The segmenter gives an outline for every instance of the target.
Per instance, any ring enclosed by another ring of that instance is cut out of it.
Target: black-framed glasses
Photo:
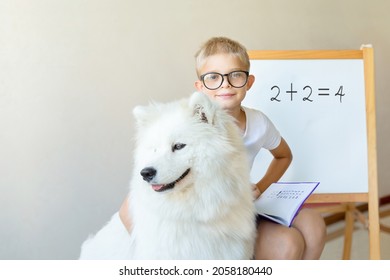
[[[240,88],[245,86],[248,80],[249,72],[247,71],[233,71],[227,74],[221,74],[216,72],[212,72],[206,73],[200,76],[200,79],[205,87],[210,90],[215,90],[219,88],[220,88],[224,81],[224,78],[226,75],[228,83],[233,87],[236,88]]]

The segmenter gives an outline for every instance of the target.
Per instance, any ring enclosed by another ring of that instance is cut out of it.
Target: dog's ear
[[[143,106],[139,105],[133,108],[133,115],[139,125],[145,124],[150,117],[150,112],[149,106]]]
[[[216,104],[213,103],[204,93],[196,92],[191,95],[189,103],[190,107],[193,109],[193,114],[202,122],[213,124],[214,122],[215,113],[216,109]]]

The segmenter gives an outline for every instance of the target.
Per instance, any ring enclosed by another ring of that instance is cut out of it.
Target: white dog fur
[[[255,231],[254,208],[250,182],[248,162],[240,133],[232,117],[202,93],[195,93],[188,99],[167,103],[136,107],[133,113],[138,123],[134,164],[134,170],[130,184],[129,213],[133,227],[130,235],[121,222],[117,212],[112,218],[98,233],[83,242],[80,259],[249,259],[253,257]]]

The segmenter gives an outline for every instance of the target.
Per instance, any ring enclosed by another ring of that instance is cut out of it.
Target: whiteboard
[[[289,59],[263,60],[251,60],[251,72],[256,78],[255,83],[247,94],[242,106],[258,109],[266,114],[275,125],[289,145],[293,154],[293,160],[289,168],[279,181],[319,181],[320,184],[315,193],[368,193],[368,174],[367,141],[364,74],[364,61],[360,59],[309,59],[293,60]],[[257,156],[251,172],[252,181],[256,182],[263,176],[273,156],[268,151],[263,149]]]

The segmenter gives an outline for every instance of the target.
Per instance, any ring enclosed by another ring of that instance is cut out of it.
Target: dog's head
[[[136,171],[134,175],[146,182],[155,192],[163,192],[174,189],[185,190],[194,183],[195,177],[198,182],[202,180],[206,182],[215,174],[215,170],[224,170],[229,163],[228,157],[240,147],[242,140],[234,121],[219,105],[211,101],[205,94],[196,92],[188,99],[163,104],[155,103],[148,106],[137,106],[133,111],[137,124],[138,132],[136,146],[135,165]]]

